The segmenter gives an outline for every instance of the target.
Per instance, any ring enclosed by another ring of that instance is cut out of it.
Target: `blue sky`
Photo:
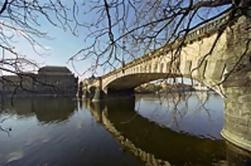
[[[60,28],[54,27],[46,22],[43,22],[41,28],[39,28],[43,31],[48,33],[49,38],[41,38],[37,39],[38,42],[42,44],[45,48],[45,49],[38,47],[37,50],[40,54],[39,55],[34,52],[32,48],[27,41],[21,39],[19,40],[14,44],[18,52],[19,52],[28,56],[27,57],[34,60],[41,66],[49,65],[58,66],[66,66],[70,68],[71,70],[77,74],[73,69],[70,63],[67,63],[70,57],[71,56],[84,46],[83,37],[81,36],[75,36],[68,30],[69,31],[64,31],[64,30]],[[82,62],[82,65],[78,64],[77,66],[78,68],[79,73],[80,72],[84,70],[86,65]],[[87,63],[89,62],[84,62]]]
[[[69,29],[65,30],[62,28],[56,27],[51,24],[43,17],[42,18],[40,14],[36,19],[40,25],[36,25],[32,23],[30,23],[33,27],[39,30],[39,31],[47,33],[47,37],[43,38],[34,37],[38,43],[42,45],[45,49],[41,48],[37,44],[35,52],[31,44],[21,36],[22,32],[13,31],[7,28],[4,29],[4,32],[14,35],[15,36],[11,39],[11,43],[16,52],[22,55],[25,55],[26,58],[38,64],[40,67],[48,65],[59,66],[66,66],[72,70],[76,75],[86,70],[86,65],[87,67],[89,62],[90,64],[90,60],[76,64],[77,71],[75,71],[70,63],[68,63],[69,58],[73,55],[80,49],[86,46],[88,42],[84,42],[84,37],[87,32],[85,29],[81,28],[79,31],[78,36],[74,36]],[[54,13],[48,13],[52,19],[57,23],[59,23],[55,18]],[[67,0],[62,0],[66,5],[71,6],[71,1]],[[7,19],[6,20],[2,18],[3,23],[5,20],[8,24],[13,25],[13,22]],[[6,50],[4,57],[7,58],[12,56]],[[27,67],[27,72],[34,69]],[[79,19],[84,19],[88,22],[85,16]],[[2,50],[0,50],[0,56],[2,56]],[[71,17],[70,13],[68,17]],[[10,72],[5,74],[11,74]],[[36,51],[39,53],[37,55]]]
[[[69,30],[65,31],[61,28],[55,27],[42,18],[38,18],[41,26],[37,27],[44,32],[48,32],[50,39],[42,38],[36,40],[41,43],[46,49],[37,48],[37,50],[43,55],[37,55],[33,50],[31,46],[24,40],[17,37],[17,41],[13,44],[19,53],[27,55],[27,58],[32,59],[37,62],[41,66],[49,65],[58,66],[66,66],[72,70],[76,74],[80,74],[86,70],[88,66],[92,63],[91,59],[77,63],[75,63],[77,70],[74,70],[71,64],[67,63],[70,57],[75,54],[79,50],[89,45],[91,41],[84,41],[85,36],[89,32],[83,28],[79,28],[78,35],[80,36],[74,36]],[[96,15],[91,13],[86,16],[80,13],[78,14],[80,15],[79,20],[81,22],[91,22],[95,21]],[[67,0],[62,0],[69,5],[71,1]],[[98,73],[101,74],[103,70],[98,70]],[[220,11],[220,10],[214,12],[216,13]],[[88,77],[90,75],[83,75]],[[80,11],[83,12],[85,11]]]

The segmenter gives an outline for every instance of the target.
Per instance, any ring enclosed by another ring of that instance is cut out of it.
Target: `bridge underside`
[[[251,36],[251,31],[250,27],[251,19],[251,15],[239,17],[234,24],[227,28],[218,40],[216,34],[202,38],[195,42],[189,43],[183,48],[179,58],[178,69],[174,67],[170,66],[170,59],[172,56],[172,51],[163,49],[155,53],[147,55],[138,59],[131,63],[125,65],[125,67],[115,70],[110,73],[91,82],[87,83],[96,87],[94,99],[98,101],[102,99],[102,92],[109,94],[123,91],[132,93],[134,88],[142,84],[155,80],[176,77],[180,76],[177,74],[170,74],[169,72],[175,73],[180,72],[184,75],[188,75],[202,83],[213,89],[224,97],[224,117],[225,121],[224,128],[222,132],[223,137],[230,142],[246,150],[251,151],[251,101],[251,67],[251,44],[250,40]],[[213,52],[209,55],[210,48],[214,46],[215,41],[217,41],[215,46]]]
[[[155,80],[171,78],[177,77],[181,76],[177,74],[161,73],[134,73],[136,74],[132,74],[128,75],[118,78],[110,83],[104,87],[104,90],[109,92],[111,91],[113,92],[118,91],[122,91],[131,90],[145,83],[147,83]]]

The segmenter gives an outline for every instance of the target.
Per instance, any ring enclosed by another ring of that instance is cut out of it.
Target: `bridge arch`
[[[232,143],[242,148],[251,151],[251,120],[251,113],[250,109],[251,105],[250,98],[251,88],[251,63],[250,59],[251,53],[251,44],[250,40],[251,34],[250,28],[251,20],[251,15],[241,15],[233,24],[226,28],[220,37],[221,38],[217,38],[217,29],[208,35],[202,35],[192,39],[187,38],[177,61],[168,62],[179,41],[172,43],[136,59],[133,61],[126,64],[122,67],[111,72],[95,80],[92,84],[98,87],[96,92],[99,94],[102,90],[106,92],[109,90],[130,90],[139,85],[148,82],[159,79],[182,75],[186,77],[190,77],[203,83],[217,92],[226,96],[224,99],[224,115],[225,123],[222,132],[223,137]],[[97,102],[101,99],[97,98]],[[210,50],[214,47],[213,51]],[[96,95],[100,97],[101,95]]]
[[[134,91],[135,88],[143,84],[148,83],[152,81],[163,80],[163,81],[173,79],[178,79],[178,83],[182,83],[183,81],[183,84],[188,85],[194,86],[199,85],[197,88],[202,88],[201,85],[205,88],[211,89],[218,94],[221,95],[216,89],[206,86],[205,82],[202,80],[196,78],[192,78],[187,76],[183,76],[179,74],[158,73],[157,73],[133,73],[135,74],[124,75],[108,81],[103,83],[102,91],[106,94],[110,94],[122,92],[127,92]]]
[[[103,89],[106,93],[108,90],[113,91],[118,91],[131,90],[145,83],[161,79],[165,79],[177,77],[181,76],[177,74],[159,73],[134,73],[132,74],[124,75],[108,81],[103,83]]]

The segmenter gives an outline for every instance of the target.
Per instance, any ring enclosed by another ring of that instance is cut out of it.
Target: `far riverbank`
[[[206,87],[202,87],[198,88],[196,86],[196,88],[191,85],[182,84],[178,83],[179,84],[170,85],[172,84],[146,84],[142,86],[135,88],[135,92],[139,94],[159,93],[176,92],[196,91],[209,91],[211,90]]]

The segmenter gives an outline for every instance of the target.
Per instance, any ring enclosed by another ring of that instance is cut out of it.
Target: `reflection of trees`
[[[113,136],[121,145],[123,148],[139,158],[147,164],[154,165],[162,165],[170,163],[177,165],[222,165],[220,164],[244,165],[251,162],[250,161],[251,154],[246,152],[243,155],[243,150],[238,150],[232,145],[227,143],[227,147],[223,141],[217,141],[209,139],[202,139],[195,136],[175,132],[167,128],[163,128],[153,122],[151,122],[147,119],[135,113],[134,106],[135,108],[135,100],[114,100],[116,101],[107,102],[101,109],[97,110],[93,109],[92,112],[96,112],[102,117],[100,122]],[[100,106],[95,108],[101,108]]]
[[[169,110],[172,114],[172,117],[171,125],[174,124],[175,124],[176,127],[179,128],[179,119],[183,119],[188,112],[189,111],[188,102],[189,98],[193,95],[192,94],[191,92],[183,93],[185,92],[176,92],[178,93],[172,92],[170,91],[158,99],[162,100],[163,105],[166,106],[168,112]],[[182,109],[178,108],[182,105],[186,106],[185,107],[185,109]]]
[[[2,125],[4,122],[5,121],[9,118],[2,118],[4,119],[0,119],[0,131],[5,132],[9,137],[10,135],[10,133],[12,129],[11,128],[5,129],[7,128],[2,127]]]
[[[184,165],[188,161],[195,164],[204,165],[210,165],[213,159],[221,160],[225,158],[224,155],[224,146],[223,141],[215,141],[208,139],[203,139],[193,136],[185,134],[181,134],[173,131],[167,128],[163,128],[155,123],[148,120],[135,113],[134,109],[135,101],[128,101],[123,100],[122,102],[119,101],[106,103],[106,107],[105,111],[101,111],[102,117],[102,124],[106,127],[108,131],[112,133],[117,140],[127,148],[134,154],[142,157],[144,153],[147,160],[147,154],[155,159],[160,159],[163,161],[171,161],[178,165]]]
[[[193,114],[195,114],[204,110],[208,118],[209,123],[213,123],[212,120],[212,116],[210,115],[210,111],[206,106],[207,102],[209,101],[210,97],[214,93],[207,91],[202,91],[204,92],[198,91],[200,92],[171,92],[163,94],[156,98],[160,100],[161,105],[165,107],[168,112],[171,112],[172,118],[171,117],[172,121],[171,120],[170,125],[175,125],[178,129],[179,127],[179,120],[182,120],[189,112],[193,112]],[[158,112],[157,108],[155,111]],[[195,103],[195,108],[194,106]]]
[[[59,97],[55,98],[51,97],[38,97],[34,98],[23,98],[15,99],[13,105],[12,104],[10,100],[5,101],[3,104],[3,110],[8,111],[8,113],[11,113],[19,115],[19,117],[26,117],[31,116],[35,114],[38,120],[41,122],[47,123],[52,122],[58,122],[63,121],[68,119],[73,112],[75,108],[75,104],[73,100],[70,98]]]
[[[204,110],[207,114],[209,122],[212,123],[212,117],[210,113],[210,110],[206,107],[206,103],[209,101],[210,93],[208,90],[207,92],[201,93],[196,93],[197,98],[200,103],[199,102],[199,106],[195,112],[195,113],[199,111]],[[205,96],[205,98],[202,97],[202,98],[199,96],[204,94]]]

